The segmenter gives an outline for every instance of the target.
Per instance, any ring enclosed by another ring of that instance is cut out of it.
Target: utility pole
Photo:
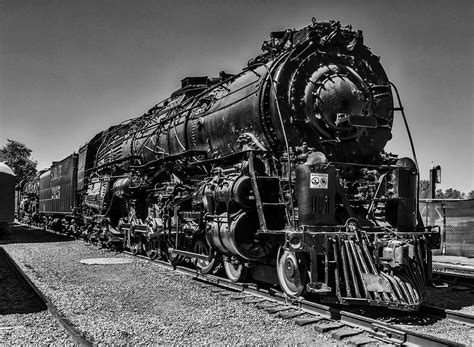
[[[438,165],[435,167],[431,161],[430,178],[430,197],[431,199],[435,199],[436,185],[437,183],[441,183],[441,167]]]

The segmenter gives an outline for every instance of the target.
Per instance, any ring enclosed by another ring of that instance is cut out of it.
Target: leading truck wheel
[[[227,276],[229,280],[233,283],[238,282],[242,282],[246,277],[248,270],[249,269],[242,264],[243,263],[238,263],[225,260],[223,262],[224,269]]]
[[[308,278],[308,272],[306,264],[302,258],[295,251],[288,251],[280,247],[277,258],[277,275],[281,289],[289,296],[299,296],[305,293]]]

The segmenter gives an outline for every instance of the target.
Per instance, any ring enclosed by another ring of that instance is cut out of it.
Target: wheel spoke
[[[216,261],[215,257],[215,253],[208,244],[206,240],[198,240],[194,247],[194,252],[203,255],[207,255],[209,258],[205,260],[203,259],[197,259],[195,262],[196,267],[201,273],[206,274],[211,272],[215,267]]]
[[[277,258],[277,273],[280,286],[287,295],[294,296],[299,296],[305,293],[308,278],[306,263],[299,254],[293,251],[287,251],[280,247]]]
[[[224,259],[223,263],[225,272],[227,276],[233,283],[237,282],[241,282],[245,280],[246,276],[247,276],[248,268],[244,266],[244,264],[237,262],[232,262]]]

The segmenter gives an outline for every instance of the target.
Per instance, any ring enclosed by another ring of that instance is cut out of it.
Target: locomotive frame
[[[416,310],[426,296],[426,286],[431,277],[431,249],[439,246],[439,228],[424,225],[418,214],[418,169],[415,161],[385,153],[382,149],[390,139],[394,111],[403,109],[393,105],[392,87],[377,57],[364,45],[362,32],[336,22],[314,21],[303,29],[274,32],[262,47],[264,53],[248,62],[248,66],[236,75],[221,72],[219,78],[191,77],[183,79],[181,88],[142,115],[101,132],[68,159],[74,162],[63,173],[56,163],[40,177],[52,175],[63,184],[59,190],[51,186],[51,196],[39,195],[39,206],[49,199],[73,199],[74,203],[54,205],[56,210],[36,212],[28,217],[36,223],[102,243],[108,247],[123,248],[155,258],[162,257],[175,264],[189,258],[199,272],[206,273],[222,270],[231,281],[253,280],[279,286],[287,296],[311,295],[323,301],[347,304],[366,304],[406,310]],[[39,178],[39,192],[45,186]]]

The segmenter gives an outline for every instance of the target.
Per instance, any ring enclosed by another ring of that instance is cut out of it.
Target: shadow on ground
[[[32,313],[47,310],[46,304],[37,294],[33,288],[23,279],[18,271],[13,265],[6,252],[3,248],[0,248],[0,315]]]
[[[61,235],[45,231],[45,230],[34,228],[27,226],[18,224],[14,224],[9,231],[0,234],[0,244],[29,243],[61,242],[73,241],[74,239],[70,237],[65,235]]]

